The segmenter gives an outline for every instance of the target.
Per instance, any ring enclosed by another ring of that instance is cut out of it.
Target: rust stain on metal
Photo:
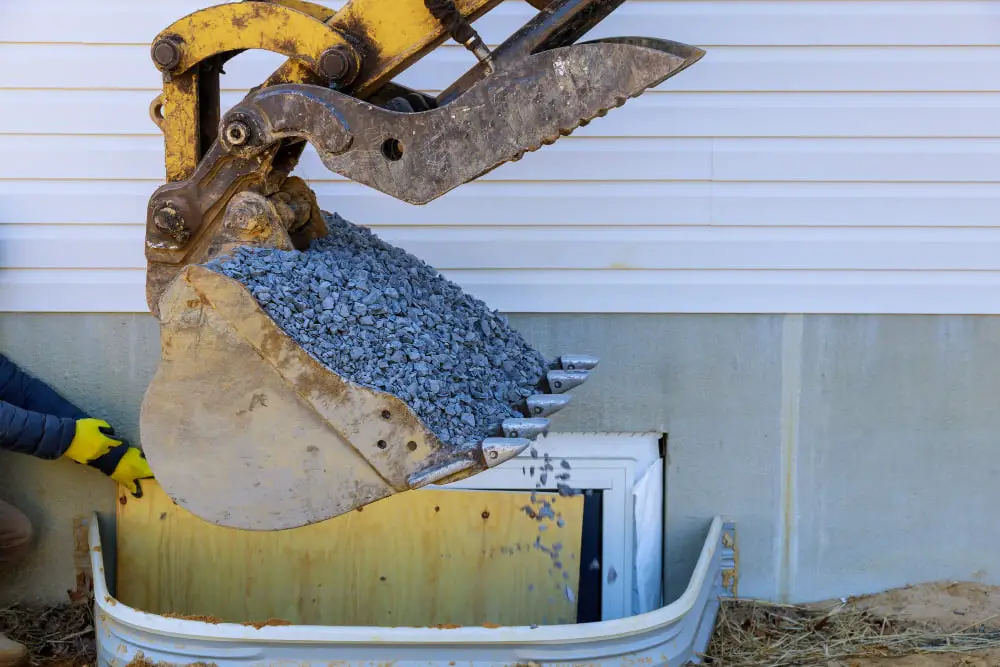
[[[187,620],[207,623],[212,624],[221,624],[227,622],[222,619],[211,615],[187,615],[169,612],[162,614],[163,617],[181,620]]]
[[[378,42],[372,38],[368,25],[351,14],[347,19],[339,21],[336,26],[352,44],[360,57],[361,69],[358,76],[359,80],[366,79],[375,62],[382,60],[382,49]]]
[[[287,38],[283,39],[279,38],[275,43],[276,48],[282,52],[295,53],[297,50],[297,43],[295,39],[291,38]]]
[[[155,662],[145,657],[143,651],[138,651],[133,658],[125,667],[218,667],[217,663],[211,663],[200,661],[185,663],[158,661]]]
[[[730,592],[733,597],[738,597],[739,579],[739,559],[740,557],[738,541],[735,537],[735,533],[723,532],[722,543],[725,548],[732,549],[733,553],[733,567],[722,570],[722,581],[724,589]]]
[[[289,626],[294,624],[292,622],[282,619],[273,618],[260,622],[248,622],[241,624],[256,629],[260,629],[266,627]]]

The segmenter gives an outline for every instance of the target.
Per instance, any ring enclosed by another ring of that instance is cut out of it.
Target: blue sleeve
[[[76,420],[88,417],[81,409],[58,394],[51,387],[26,373],[4,355],[0,354],[0,400],[29,411],[38,412],[57,417]]]
[[[68,448],[74,438],[76,430],[76,420],[28,410],[0,400],[0,450],[7,450],[49,460],[60,458]]]
[[[26,454],[44,459],[56,459],[62,456],[71,443],[76,431],[76,420],[87,416],[82,410],[59,395],[47,385],[23,372],[5,356],[0,355],[0,449]]]

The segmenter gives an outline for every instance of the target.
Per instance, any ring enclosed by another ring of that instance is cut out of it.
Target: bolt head
[[[171,205],[168,204],[161,207],[154,213],[153,220],[154,225],[161,231],[180,243],[185,243],[190,236],[190,232],[186,228],[183,216]]]
[[[181,57],[181,52],[179,44],[172,40],[164,38],[153,44],[151,51],[152,58],[157,67],[162,70],[169,71],[174,69],[179,65]]]
[[[244,144],[250,139],[251,133],[250,127],[242,121],[238,120],[234,120],[227,124],[225,131],[226,139],[231,146],[240,146]]]
[[[346,79],[351,72],[352,68],[351,54],[345,46],[339,45],[327,50],[321,54],[318,64],[318,71],[320,75],[328,79],[332,82],[340,82]]]
[[[175,208],[169,205],[164,205],[157,210],[154,215],[154,223],[161,229],[169,228],[176,224],[177,221],[183,221],[182,217]]]

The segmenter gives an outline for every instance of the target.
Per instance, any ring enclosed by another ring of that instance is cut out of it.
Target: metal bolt
[[[247,142],[251,135],[251,131],[248,125],[242,121],[238,120],[234,120],[227,125],[225,131],[226,138],[229,144],[233,146],[239,146]]]
[[[382,440],[381,440],[377,442],[377,447],[380,449],[384,449],[388,446],[387,445],[386,441]]]
[[[190,232],[186,228],[183,216],[175,209],[169,205],[164,205],[155,212],[153,218],[153,222],[156,227],[179,243],[185,243],[190,236]]]
[[[342,45],[338,45],[327,50],[322,53],[317,64],[318,66],[318,73],[332,82],[341,82],[347,79],[352,69],[352,62],[351,55],[347,47]]]
[[[162,70],[169,71],[174,69],[179,65],[181,58],[181,52],[180,45],[174,40],[167,38],[163,38],[154,43],[151,50],[151,55],[154,62],[157,67]]]

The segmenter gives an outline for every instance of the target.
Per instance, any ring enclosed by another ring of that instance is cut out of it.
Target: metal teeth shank
[[[547,434],[549,430],[550,420],[543,418],[524,418],[520,419],[512,418],[503,421],[502,426],[505,437],[510,438],[525,438],[531,440],[536,439],[539,435],[543,435]]]
[[[548,417],[564,408],[570,401],[572,397],[567,394],[556,395],[552,394],[536,394],[528,397],[525,401],[528,415],[535,418]]]
[[[435,468],[421,471],[410,475],[407,481],[409,489],[415,490],[451,476],[473,467],[475,464],[472,460],[466,459],[459,459],[450,461]]]
[[[555,394],[561,394],[583,384],[589,377],[589,371],[583,370],[567,371],[569,370],[552,370],[547,373],[546,377],[549,390]]]
[[[526,438],[486,438],[481,445],[483,459],[488,468],[493,468],[515,457],[531,445],[531,441]]]
[[[599,364],[600,360],[598,357],[591,355],[562,355],[559,359],[559,368],[570,371],[577,370],[592,370]]]

